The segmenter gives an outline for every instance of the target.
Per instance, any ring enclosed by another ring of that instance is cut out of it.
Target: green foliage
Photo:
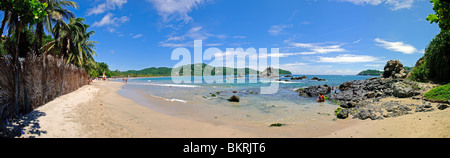
[[[434,88],[428,92],[426,93],[425,93],[424,97],[428,99],[442,102],[446,102],[446,101],[450,100],[450,83],[445,85],[444,85]]]
[[[412,69],[411,76],[408,78],[411,80],[421,82],[427,82],[428,80],[429,70],[427,66],[426,62],[422,57],[416,64],[416,65],[413,70]]]
[[[175,68],[180,70],[179,75],[182,76],[184,72],[183,67],[190,67],[190,70],[186,70],[191,73],[191,76],[202,76],[204,71],[211,71],[211,75],[216,75],[216,73],[222,74],[223,75],[227,75],[227,72],[232,72],[231,74],[235,75],[239,75],[238,72],[240,71],[244,71],[244,75],[252,74],[249,72],[255,73],[259,73],[259,71],[248,68],[237,68],[219,67],[215,67],[208,65],[204,63],[199,63],[195,64],[191,64],[182,66]],[[130,70],[125,72],[121,72],[121,75],[125,75],[123,76],[129,75],[134,77],[161,76],[171,76],[172,68],[162,67],[157,68],[155,67],[150,67],[152,68],[148,68],[141,70]],[[199,74],[195,74],[195,70],[194,72],[195,67],[201,67],[203,73]],[[291,72],[290,71],[279,69],[281,75],[281,71],[282,72],[286,74],[291,74]]]
[[[433,5],[433,10],[434,10],[436,14],[431,14],[425,19],[429,21],[431,22],[429,23],[438,23],[438,24],[442,31],[449,31],[450,29],[450,2],[439,0],[430,0],[430,1]]]
[[[286,125],[282,123],[273,123],[275,124],[271,124],[270,127],[280,127]]]
[[[362,71],[356,75],[365,75],[376,76],[380,76],[382,75],[384,71],[376,70],[369,70],[371,69]]]
[[[446,31],[441,31],[430,43],[425,50],[425,56],[424,54],[425,63],[424,63],[429,70],[429,79],[436,82],[450,82],[450,52],[449,54],[450,46],[450,32]]]
[[[341,106],[340,108],[339,106],[335,111],[334,115],[337,116],[338,116],[338,115],[342,110]]]

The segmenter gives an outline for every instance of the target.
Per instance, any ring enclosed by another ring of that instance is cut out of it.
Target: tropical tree
[[[48,14],[44,17],[42,21],[37,23],[36,26],[36,39],[39,39],[34,42],[35,53],[40,53],[39,50],[42,46],[42,38],[45,33],[44,32],[44,28],[46,29],[45,30],[53,35],[56,35],[53,31],[53,25],[59,21],[60,20],[68,20],[75,17],[75,14],[67,9],[67,7],[72,7],[76,9],[78,9],[78,5],[77,3],[72,1],[52,0],[41,0],[41,2],[46,2],[48,5],[46,9],[45,9]]]
[[[37,0],[3,0],[0,5],[2,10],[5,14],[4,18],[2,22],[2,28],[8,23],[8,36],[15,32],[17,41],[15,54],[13,57],[15,69],[15,92],[16,110],[16,114],[20,113],[19,112],[19,60],[20,44],[20,40],[21,30],[25,28],[28,25],[32,25],[42,21],[43,17],[47,15],[45,8],[49,5],[46,3],[42,3]]]
[[[446,1],[436,0],[430,0],[430,1],[433,5],[433,9],[435,12],[435,14],[431,14],[425,19],[431,22],[429,23],[437,23],[441,29],[441,30],[445,31],[449,31],[450,29],[450,2]]]
[[[83,29],[80,34],[76,34],[80,37],[74,38],[72,48],[71,52],[68,56],[67,63],[72,63],[80,67],[83,67],[86,62],[84,62],[94,58],[92,57],[96,55],[95,48],[95,44],[99,43],[95,41],[90,41],[90,36],[94,35],[96,33],[93,31],[86,32],[89,26],[90,25],[84,24],[85,25],[79,29]]]

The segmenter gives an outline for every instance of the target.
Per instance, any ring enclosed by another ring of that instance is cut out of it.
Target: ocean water
[[[338,106],[328,101],[321,103],[316,102],[317,97],[305,97],[299,96],[295,89],[318,85],[322,85],[326,84],[335,87],[347,81],[356,80],[363,80],[374,76],[338,75],[306,75],[308,79],[290,81],[290,77],[280,77],[281,81],[274,81],[273,79],[261,78],[258,79],[254,76],[244,76],[245,83],[238,83],[236,78],[229,76],[222,78],[224,83],[210,83],[211,80],[218,79],[213,77],[205,78],[202,83],[187,83],[177,84],[173,82],[171,77],[142,78],[136,79],[129,79],[127,84],[122,87],[119,94],[164,113],[175,115],[182,115],[187,113],[204,118],[214,118],[226,116],[232,118],[264,123],[277,121],[290,122],[309,121],[319,119],[325,119],[332,120],[335,110]],[[279,82],[278,92],[273,94],[260,94],[260,87],[268,87],[273,82]],[[155,99],[174,103],[170,108],[163,105],[157,105],[144,98]],[[227,99],[233,95],[240,96],[240,103],[229,102]],[[309,80],[314,76],[327,81],[321,81]],[[256,83],[249,83],[250,78],[256,80]],[[291,75],[297,77],[304,75]],[[183,79],[190,79],[194,80],[194,77]]]

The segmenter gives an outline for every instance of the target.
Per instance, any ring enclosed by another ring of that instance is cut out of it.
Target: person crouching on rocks
[[[324,96],[321,94],[320,93],[317,101],[318,102],[324,102],[325,100]]]

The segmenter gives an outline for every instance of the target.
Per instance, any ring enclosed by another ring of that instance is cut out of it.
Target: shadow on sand
[[[2,120],[0,123],[0,138],[12,138],[19,137],[23,134],[27,134],[38,135],[45,134],[48,132],[40,130],[40,126],[38,118],[46,115],[47,114],[38,110],[36,110],[20,117],[20,119],[14,119],[9,121],[7,125],[6,120]],[[26,131],[22,130],[26,127]],[[32,139],[35,136],[31,136]]]

